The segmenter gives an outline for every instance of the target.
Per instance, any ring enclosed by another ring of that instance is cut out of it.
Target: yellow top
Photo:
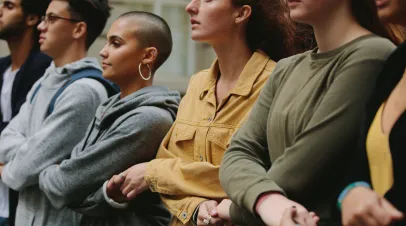
[[[390,151],[389,143],[389,139],[388,135],[384,134],[382,130],[382,114],[384,103],[379,109],[373,121],[369,130],[366,143],[367,147],[367,153],[368,157],[371,176],[373,188],[378,194],[383,195],[388,191],[393,184],[393,172],[392,159]]]

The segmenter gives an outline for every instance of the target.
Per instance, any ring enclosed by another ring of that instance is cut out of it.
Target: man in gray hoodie
[[[97,80],[85,78],[76,81],[67,87],[57,98],[52,112],[48,111],[51,100],[59,89],[71,80],[72,75],[83,69],[95,69],[100,70],[97,60],[86,57],[88,48],[102,31],[110,14],[108,3],[104,0],[88,0],[84,1],[70,0],[52,0],[38,28],[40,32],[40,49],[54,59],[42,78],[35,84],[27,96],[27,100],[18,114],[3,131],[0,138],[0,163],[5,165],[0,168],[2,181],[11,188],[20,192],[16,221],[17,226],[45,225],[54,226],[70,226],[78,223],[81,216],[67,208],[55,209],[38,186],[39,175],[41,171],[51,165],[60,163],[69,156],[73,148],[84,136],[87,126],[91,121],[99,104],[106,100],[108,95],[104,86]]]

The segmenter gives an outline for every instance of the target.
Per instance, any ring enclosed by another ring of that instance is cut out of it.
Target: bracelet
[[[129,203],[128,202],[122,203],[115,202],[114,200],[109,198],[107,194],[107,185],[108,181],[106,181],[103,185],[103,195],[107,203],[114,208],[119,209],[123,209],[127,208]]]
[[[356,182],[349,184],[340,194],[337,203],[338,208],[341,212],[342,207],[342,203],[344,199],[353,188],[358,187],[365,187],[371,189],[371,185],[370,184],[366,182],[360,181],[361,182]]]

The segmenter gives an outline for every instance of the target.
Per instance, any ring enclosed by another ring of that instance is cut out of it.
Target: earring
[[[140,63],[139,66],[139,73],[142,79],[146,81],[150,80],[150,79],[152,76],[152,74],[150,66],[147,64],[146,64],[149,70],[149,76],[147,78],[143,76],[141,69],[142,63]]]

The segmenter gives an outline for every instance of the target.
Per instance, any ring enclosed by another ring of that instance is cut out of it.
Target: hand
[[[403,214],[390,204],[387,200],[380,196],[372,190],[368,188],[362,187],[356,187],[351,190],[344,199],[342,205],[342,221],[344,226],[359,226],[363,225],[374,226],[386,226],[390,225],[394,222],[403,219]]]
[[[144,178],[147,166],[148,163],[142,163],[133,166],[120,174],[125,177],[125,179],[120,189],[121,189],[123,195],[127,197],[128,201],[133,199],[139,194],[143,192],[149,188],[149,186],[146,182]]]
[[[115,201],[120,203],[128,201],[126,196],[123,195],[120,189],[124,181],[125,177],[123,176],[118,175],[114,175],[108,182],[106,188],[106,190],[107,196]]]
[[[269,193],[261,196],[258,200],[256,207],[256,211],[259,215],[265,224],[273,226],[276,225],[280,225],[282,217],[286,209],[290,208],[293,206],[295,206],[298,212],[308,212],[303,206],[295,202],[290,200],[284,196],[279,193]]]
[[[286,209],[282,217],[281,223],[280,226],[295,226],[299,224],[301,226],[316,226],[316,224],[319,219],[312,211],[311,213],[305,212],[300,212],[299,214],[295,206],[290,208]]]
[[[231,221],[230,212],[230,207],[232,203],[232,201],[228,199],[225,199],[221,201],[221,202],[217,207],[217,211],[220,218],[225,219],[223,220]]]
[[[4,165],[3,164],[0,164],[0,178],[4,167]]]
[[[197,225],[199,226],[212,225],[221,225],[223,224],[223,220],[218,216],[217,208],[218,204],[219,203],[213,200],[209,200],[211,201],[205,201],[200,204],[198,214],[197,221]],[[204,223],[205,219],[209,220],[209,224]]]

